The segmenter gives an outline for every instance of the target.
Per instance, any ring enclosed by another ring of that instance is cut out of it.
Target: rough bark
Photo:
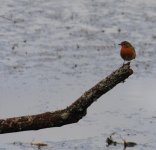
[[[17,117],[4,119],[0,119],[0,134],[7,133],[24,131],[31,130],[36,130],[46,128],[55,127],[59,127],[64,125],[78,122],[81,118],[85,116],[87,112],[87,108],[95,101],[101,96],[110,90],[118,84],[118,83],[123,82],[132,74],[133,74],[133,70],[131,69],[130,68],[130,63],[127,63],[122,66],[104,79],[102,80],[93,87],[87,91],[72,104],[68,107],[62,110],[60,110],[53,112],[48,112],[40,114],[34,115]]]

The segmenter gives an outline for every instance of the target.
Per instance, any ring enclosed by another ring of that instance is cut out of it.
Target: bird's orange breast
[[[121,56],[124,60],[129,61],[133,59],[135,59],[136,53],[135,55],[135,50],[134,49],[130,47],[131,48],[127,47],[122,47],[120,53]]]

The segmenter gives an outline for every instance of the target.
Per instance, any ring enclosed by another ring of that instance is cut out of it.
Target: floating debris
[[[133,142],[128,142],[125,140],[120,136],[122,138],[123,142],[123,143],[113,140],[112,136],[116,134],[114,131],[106,140],[107,146],[106,144],[107,147],[111,145],[116,146],[118,144],[123,145],[124,146],[124,150],[128,147],[133,147],[137,145],[137,143]]]

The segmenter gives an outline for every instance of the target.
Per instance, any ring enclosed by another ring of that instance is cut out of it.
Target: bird
[[[121,42],[119,45],[121,45],[120,55],[121,57],[124,61],[123,65],[125,62],[125,61],[129,61],[129,62],[134,59],[136,58],[136,54],[135,49],[130,42],[126,41]]]

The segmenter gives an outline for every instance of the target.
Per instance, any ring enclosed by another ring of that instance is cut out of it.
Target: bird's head
[[[119,44],[120,45],[123,47],[132,47],[132,46],[128,41],[124,41]]]

